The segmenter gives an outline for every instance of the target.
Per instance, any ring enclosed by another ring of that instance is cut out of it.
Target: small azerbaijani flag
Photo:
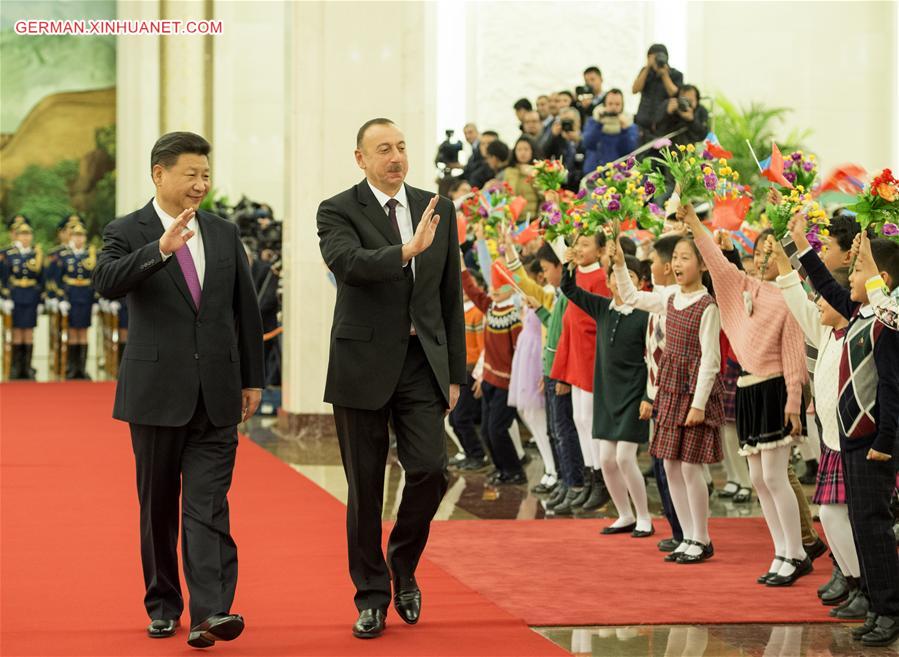
[[[772,182],[788,189],[793,189],[793,185],[783,176],[784,166],[784,161],[782,155],[777,146],[776,143],[772,142],[772,149],[771,156],[758,164],[762,167],[761,175]]]
[[[733,157],[733,153],[723,148],[714,132],[709,132],[705,139],[705,148],[717,159],[722,158],[729,159]]]

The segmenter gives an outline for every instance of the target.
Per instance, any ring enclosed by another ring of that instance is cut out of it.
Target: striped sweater
[[[519,309],[513,304],[496,307],[490,296],[479,287],[469,272],[462,270],[462,285],[467,297],[486,315],[486,327],[484,339],[484,361],[483,380],[491,385],[508,390],[515,346],[522,327]]]

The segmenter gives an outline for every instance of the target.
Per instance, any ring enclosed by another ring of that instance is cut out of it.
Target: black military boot
[[[35,370],[31,367],[33,348],[33,344],[24,344],[22,347],[22,351],[20,369],[20,378],[27,380],[35,380]]]
[[[85,344],[80,345],[78,368],[78,378],[84,380],[90,381],[91,379],[86,370],[86,366],[88,353],[88,345]]]
[[[66,372],[65,378],[68,380],[73,380],[77,378],[77,365],[79,361],[78,351],[79,352],[80,345],[70,343],[67,349]]]

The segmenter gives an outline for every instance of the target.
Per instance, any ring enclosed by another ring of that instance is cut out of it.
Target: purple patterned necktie
[[[174,252],[185,279],[196,309],[199,309],[201,294],[201,288],[199,278],[193,258],[186,244],[183,247]]]

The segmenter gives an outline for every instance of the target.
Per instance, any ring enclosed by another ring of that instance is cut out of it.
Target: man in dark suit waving
[[[104,231],[104,246],[93,275],[93,286],[104,298],[127,298],[130,321],[129,338],[120,369],[113,416],[130,424],[140,506],[141,553],[146,591],[144,602],[151,621],[147,634],[154,639],[175,634],[183,608],[178,569],[179,493],[181,502],[183,568],[190,595],[191,628],[187,642],[194,647],[210,647],[216,640],[234,640],[244,630],[243,618],[230,612],[237,581],[237,551],[230,533],[227,494],[230,487],[238,440],[236,425],[254,414],[263,388],[262,329],[257,299],[237,225],[197,209],[210,188],[209,143],[197,134],[179,132],[163,135],[153,147],[150,167],[157,194],[145,207],[110,223]]]
[[[455,213],[451,201],[403,184],[408,168],[405,137],[392,121],[375,118],[359,128],[355,158],[366,180],[320,204],[317,220],[322,256],[337,280],[337,298],[332,328],[325,401],[333,404],[336,427],[349,488],[347,522],[350,575],[357,590],[355,601],[360,614],[352,632],[359,638],[374,638],[383,632],[393,584],[394,607],[406,623],[418,622],[422,598],[414,574],[428,537],[429,525],[447,489],[444,414],[456,404],[460,385],[466,381],[464,322]],[[385,558],[381,546],[381,519],[385,466],[389,448],[388,421],[395,429],[399,459],[405,471],[405,489]]]

